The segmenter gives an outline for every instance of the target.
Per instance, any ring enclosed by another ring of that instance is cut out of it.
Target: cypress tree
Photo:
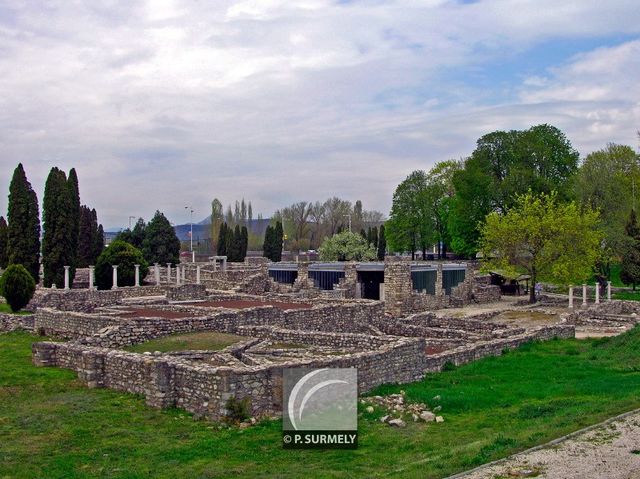
[[[82,205],[80,209],[80,218],[79,231],[78,246],[76,262],[76,266],[80,268],[84,268],[92,264],[93,254],[93,248],[94,236],[96,232],[93,226],[92,212],[86,205]]]
[[[275,262],[281,261],[282,257],[282,247],[284,235],[282,226],[282,222],[277,222],[275,228],[273,239],[273,256],[272,260]]]
[[[70,248],[70,282],[72,285],[75,275],[78,251],[80,220],[80,203],[79,184],[76,171],[73,167],[69,172],[67,183],[67,193],[69,196],[69,210],[67,218],[67,225],[69,237]]]
[[[175,230],[166,217],[160,211],[156,211],[155,215],[146,227],[145,238],[143,242],[143,253],[146,260],[149,264],[159,263],[162,264],[171,263],[176,264],[179,262],[180,246],[180,242],[176,235]]]
[[[267,225],[263,245],[263,256],[271,260],[272,260],[272,251],[273,235],[274,231],[271,225]]]
[[[222,224],[221,222],[218,236],[217,253],[218,256],[226,256],[227,254],[226,241],[226,237],[227,225],[224,221]]]
[[[381,225],[379,231],[378,235],[377,252],[377,256],[378,260],[383,261],[385,256],[386,250],[386,246],[385,229],[384,225]]]
[[[8,265],[8,258],[7,241],[8,227],[6,221],[4,217],[0,216],[0,268],[6,269]]]
[[[93,252],[91,264],[95,265],[98,258],[103,251],[105,247],[104,234],[103,226],[97,224],[97,216],[95,209],[92,212],[92,222],[95,228],[96,224],[97,225],[96,232],[93,244]]]
[[[43,243],[42,247],[44,276],[44,287],[50,287],[54,284],[61,288],[64,283],[64,266],[74,266],[76,253],[74,247],[74,235],[75,221],[72,217],[74,209],[72,196],[74,187],[68,181],[64,172],[55,167],[50,172],[45,185],[45,192],[43,202]],[[70,281],[72,284],[73,274],[70,274]]]
[[[32,276],[37,284],[39,282],[40,258],[40,227],[38,203],[36,195],[27,179],[23,166],[19,164],[14,171],[10,186],[8,206],[7,253],[8,252],[8,264],[22,264]]]
[[[241,248],[240,261],[244,261],[246,257],[248,249],[248,230],[246,226],[242,226],[241,231]]]
[[[370,239],[371,232],[370,227],[367,233],[364,229],[363,227],[360,231],[360,235],[361,235],[363,239],[368,240]]]
[[[231,226],[227,225],[225,229],[225,246],[227,258],[229,262],[235,261],[234,250],[234,231]]]

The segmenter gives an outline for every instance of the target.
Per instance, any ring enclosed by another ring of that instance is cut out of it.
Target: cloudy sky
[[[440,0],[336,1],[321,0],[201,1],[36,1],[0,0],[0,189],[0,214],[4,214],[12,169],[21,161],[41,200],[44,181],[51,166],[78,170],[82,201],[98,210],[99,218],[108,228],[126,225],[130,214],[148,218],[159,208],[175,223],[189,222],[183,206],[192,204],[197,220],[207,216],[213,196],[226,204],[244,196],[264,216],[293,201],[324,199],[334,194],[388,213],[394,186],[413,170],[428,167],[437,161],[469,155],[479,135],[498,129],[520,129],[546,122],[561,128],[583,156],[612,142],[639,146],[636,132],[640,127],[640,7],[638,1],[544,0],[449,1]]]

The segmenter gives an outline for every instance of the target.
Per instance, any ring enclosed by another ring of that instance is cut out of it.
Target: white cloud
[[[184,204],[194,204],[197,215],[205,217],[212,196],[217,196],[226,204],[241,196],[254,199],[254,210],[267,214],[294,199],[321,199],[333,194],[364,201],[366,207],[388,210],[394,186],[410,171],[442,159],[469,154],[477,137],[496,128],[522,128],[545,121],[560,126],[583,153],[610,141],[633,142],[638,124],[638,40],[587,52],[549,70],[523,78],[513,102],[495,100],[502,87],[487,91],[469,81],[451,79],[451,72],[470,72],[496,60],[518,58],[535,45],[568,39],[640,34],[640,16],[635,1],[573,2],[505,0],[464,5],[449,1],[374,1],[338,3],[321,0],[287,1],[152,2],[90,2],[84,5],[61,2],[38,5],[6,2],[0,9],[0,139],[3,187],[8,186],[11,169],[21,160],[40,194],[50,166],[78,168],[83,200],[96,208],[107,226],[123,225],[131,214],[148,217],[159,207],[176,222],[184,221]]]

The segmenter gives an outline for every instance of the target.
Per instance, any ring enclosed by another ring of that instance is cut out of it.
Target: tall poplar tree
[[[8,206],[8,221],[7,240],[8,264],[22,264],[32,276],[37,284],[39,280],[40,260],[40,227],[38,203],[36,194],[27,179],[23,166],[19,164],[14,171],[10,186]]]
[[[69,210],[67,222],[69,241],[71,249],[70,267],[70,281],[72,285],[75,275],[78,251],[80,220],[80,203],[79,184],[77,174],[73,167],[69,172],[67,183],[67,193],[69,196]]]
[[[379,230],[377,248],[377,254],[378,260],[383,261],[385,257],[386,251],[385,225],[381,225]]]

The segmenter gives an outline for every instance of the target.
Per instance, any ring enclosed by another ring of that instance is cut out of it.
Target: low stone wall
[[[226,414],[226,401],[231,397],[250,398],[253,415],[280,413],[282,400],[282,370],[291,367],[357,367],[360,393],[366,392],[384,383],[404,383],[419,380],[428,372],[439,371],[446,363],[461,364],[490,355],[500,355],[504,350],[514,348],[528,341],[573,336],[575,329],[568,325],[555,325],[507,339],[496,339],[433,355],[425,355],[426,341],[422,338],[366,338],[356,335],[330,333],[312,334],[296,331],[287,331],[276,328],[249,328],[254,333],[264,332],[274,339],[290,341],[310,340],[348,347],[377,343],[376,350],[339,356],[254,367],[239,367],[195,365],[172,355],[151,356],[125,352],[77,343],[60,343],[42,342],[33,344],[33,362],[39,366],[57,366],[77,371],[79,379],[91,387],[105,387],[145,395],[148,404],[155,407],[178,406],[208,419],[219,419]]]
[[[0,313],[0,333],[5,332],[17,330],[22,330],[33,331],[34,325],[34,315],[22,315],[6,313]]]
[[[166,293],[167,299],[170,301],[177,301],[200,300],[207,298],[207,294],[206,287],[201,284],[187,284],[182,286],[169,287]]]
[[[121,325],[125,320],[116,316],[112,316],[95,314],[90,315],[85,313],[66,311],[60,311],[48,308],[39,308],[34,315],[34,322],[33,326],[34,330],[40,334],[55,337],[67,339],[74,339],[94,335],[106,327]]]

